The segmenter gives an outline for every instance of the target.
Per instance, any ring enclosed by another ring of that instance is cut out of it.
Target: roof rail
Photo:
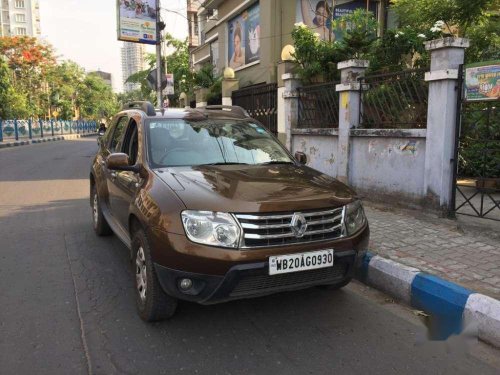
[[[132,101],[134,102],[129,102],[124,104],[123,107],[124,110],[129,109],[139,109],[146,113],[149,116],[156,116],[156,111],[152,104],[148,101]]]
[[[200,111],[207,110],[217,110],[228,111],[232,113],[233,114],[239,115],[243,117],[250,117],[250,116],[247,111],[243,108],[239,106],[218,105],[209,105],[207,106],[197,107],[196,110],[202,110]]]

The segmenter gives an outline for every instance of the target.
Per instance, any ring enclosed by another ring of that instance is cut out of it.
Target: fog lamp
[[[191,288],[193,284],[192,280],[187,278],[183,278],[185,279],[181,279],[181,281],[179,283],[179,287],[183,290],[187,290]]]

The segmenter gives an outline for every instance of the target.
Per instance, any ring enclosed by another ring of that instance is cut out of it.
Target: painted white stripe
[[[385,259],[379,256],[374,256],[370,261],[368,266],[367,283],[374,286],[395,297],[409,304],[411,301],[411,285],[416,275],[421,272],[419,269],[403,265],[388,259]]]
[[[479,338],[497,347],[500,347],[500,301],[484,295],[475,293],[470,295],[465,306],[464,315],[465,321],[477,325],[478,333]]]

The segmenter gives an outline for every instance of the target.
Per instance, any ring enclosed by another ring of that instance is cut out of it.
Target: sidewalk
[[[438,218],[434,215],[415,210],[411,210],[391,208],[370,202],[365,202],[365,209],[370,225],[371,232],[370,251],[381,256],[441,277],[475,291],[500,300],[500,223],[488,220],[459,216],[457,220]]]

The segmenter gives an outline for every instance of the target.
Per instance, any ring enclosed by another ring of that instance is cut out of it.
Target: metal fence
[[[269,84],[263,84],[245,88],[232,92],[232,101],[233,105],[237,105],[243,107],[248,112],[250,116],[256,119],[266,126],[269,130],[275,134],[277,133],[277,83],[273,83]]]
[[[97,123],[94,121],[87,121],[79,120],[75,121],[53,120],[0,120],[0,142],[7,140],[32,139],[58,135],[71,134],[77,134],[95,132],[97,128]]]
[[[427,122],[428,92],[428,86],[424,79],[425,73],[428,69],[416,69],[392,73],[371,75],[361,78],[361,83],[360,88],[362,92],[360,105],[361,127],[366,128],[376,128],[380,129],[395,128],[405,129],[406,128],[426,128]]]
[[[339,94],[336,90],[336,85],[340,82],[331,82],[327,83],[311,85],[298,88],[299,100],[297,128],[338,128],[339,122],[338,116],[339,112]]]

